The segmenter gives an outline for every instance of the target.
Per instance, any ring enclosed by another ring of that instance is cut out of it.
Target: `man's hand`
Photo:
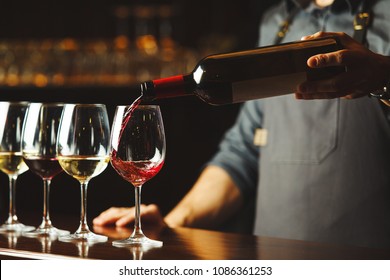
[[[344,33],[324,32],[319,32],[312,35],[306,36],[301,39],[305,40],[331,36],[338,36],[345,49],[334,52],[316,55],[309,58],[307,62],[308,66],[314,68],[318,68],[330,66],[345,66],[346,72],[328,80],[314,81],[306,81],[298,86],[296,92],[297,99],[328,99],[341,97],[349,99],[365,96],[374,91],[383,88],[390,76],[390,58],[386,56],[380,55],[373,52]]]
[[[93,224],[97,226],[102,226],[114,224],[119,227],[123,227],[128,225],[134,222],[135,216],[135,207],[124,207],[120,208],[112,207],[107,210],[103,212],[97,217],[93,220]],[[157,205],[153,204],[147,205],[141,204],[141,212],[142,222],[146,224],[165,225],[163,218]]]

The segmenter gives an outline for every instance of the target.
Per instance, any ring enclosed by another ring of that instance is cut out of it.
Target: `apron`
[[[292,239],[339,243],[371,247],[390,247],[390,128],[378,100],[367,97],[351,100],[336,99],[330,100],[300,101],[289,95],[264,100],[264,127],[268,132],[267,146],[262,147],[259,168],[259,183],[254,230],[255,235],[268,236]]]

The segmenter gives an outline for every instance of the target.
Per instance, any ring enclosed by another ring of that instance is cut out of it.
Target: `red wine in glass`
[[[124,161],[116,157],[116,153],[113,153],[112,156],[111,163],[114,169],[126,180],[136,187],[143,185],[147,181],[155,176],[161,169],[164,163],[164,161],[159,162],[155,163],[151,161]]]
[[[157,105],[139,105],[142,99],[142,95],[130,106],[118,106],[116,110],[111,137],[111,164],[120,176],[132,184],[135,188],[135,217],[134,230],[131,236],[127,239],[112,242],[114,246],[128,246],[137,245],[157,247],[162,245],[162,241],[151,240],[144,235],[141,228],[140,208],[141,198],[141,191],[142,185],[157,174],[161,169],[164,163],[165,155],[165,134],[160,109]]]
[[[22,148],[23,160],[32,172],[41,177],[43,184],[43,212],[41,225],[35,230],[24,234],[29,237],[55,237],[69,233],[69,231],[59,229],[53,226],[50,218],[49,203],[51,182],[54,177],[62,171],[57,159],[56,146],[57,136],[57,132],[63,109],[64,104],[54,103],[31,103],[28,109],[27,115],[23,124],[22,135]]]
[[[111,153],[111,163],[114,169],[126,180],[131,183],[136,187],[141,185],[156,175],[161,169],[164,163],[164,160],[156,163],[149,160],[131,161],[125,161],[117,157],[117,152],[114,148]],[[141,104],[143,96],[141,95],[129,106],[123,116],[123,120],[122,122],[118,139],[118,143],[120,143],[122,139],[122,135],[128,123],[131,118],[133,113],[138,107]]]
[[[31,171],[42,178],[43,179],[51,179],[63,171],[63,170],[58,162],[57,158],[48,157],[32,156],[25,156],[24,159],[25,162]]]

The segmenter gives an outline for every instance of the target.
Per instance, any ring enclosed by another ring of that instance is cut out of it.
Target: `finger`
[[[117,221],[119,217],[117,216],[113,216],[109,217],[101,218],[103,217],[97,217],[93,220],[93,224],[96,225],[101,226],[113,224]]]
[[[306,100],[323,99],[332,99],[341,97],[345,95],[345,93],[324,92],[323,92],[319,93],[315,93],[305,94],[301,94],[301,98],[299,99]]]
[[[123,216],[126,215],[127,212],[131,211],[131,208],[119,208],[113,207],[103,212],[97,217],[93,220],[93,224],[102,226],[103,225],[113,224],[119,219]]]
[[[124,211],[122,210],[127,208],[121,207],[112,207],[106,210],[99,214],[101,215],[98,216],[112,215],[110,214],[114,213],[121,211]]]
[[[356,98],[354,94],[349,94],[340,98],[344,99],[349,100],[357,98],[357,95]]]
[[[334,77],[334,78],[316,81],[306,81],[300,84],[296,89],[296,93],[301,94],[327,93],[333,92],[334,93],[341,93],[347,95],[354,92],[358,90],[362,90],[362,86],[365,82],[365,80],[362,75],[363,74],[356,72],[357,73],[351,72],[342,73]]]
[[[351,43],[356,43],[356,41],[351,37],[345,33],[343,32],[328,32],[320,31],[313,34],[305,36],[302,37],[301,40],[307,40],[320,38],[327,37],[338,37],[343,45]]]
[[[128,225],[134,222],[135,220],[135,218],[134,211],[130,211],[133,213],[128,212],[127,214],[123,216],[115,222],[115,225],[118,227],[123,227]]]
[[[298,93],[295,93],[295,98],[298,99],[304,99],[302,94]]]
[[[367,96],[367,92],[363,90],[357,89],[357,90],[346,92],[347,91],[337,92],[320,92],[301,94],[297,94],[296,92],[297,99],[309,100],[316,99],[330,99],[337,98],[350,99],[354,99],[362,97]]]
[[[358,91],[359,92],[352,93],[347,95],[342,98],[345,99],[349,99],[347,100],[354,99],[362,97],[367,96],[367,93],[366,92]]]
[[[368,95],[365,93],[359,92],[353,93],[347,94],[349,93],[345,93],[339,92],[341,93],[323,93],[311,94],[303,95],[301,99],[307,100],[318,99],[329,99],[340,98],[348,100],[355,99],[366,96]]]
[[[338,51],[320,54],[315,55],[311,57],[307,60],[307,65],[310,67],[315,68],[333,66],[343,66],[347,67],[352,66],[357,67],[361,67],[362,53],[358,51],[352,51],[347,49],[343,49]]]
[[[313,34],[307,35],[302,37],[301,40],[307,40],[314,39],[318,38],[331,36],[335,36],[336,33],[338,36],[338,33],[332,32],[328,32],[320,31],[318,32],[317,32]]]
[[[301,95],[301,97],[310,94],[314,95],[315,94],[320,93],[337,92],[344,91],[335,83],[337,82],[333,79],[329,79],[331,80],[324,80],[316,82],[311,81],[307,81],[300,84],[297,88],[296,93]]]
[[[339,51],[333,52],[314,55],[307,60],[307,65],[312,68],[317,68],[333,66],[349,66],[354,64],[357,59],[357,55],[353,52],[344,49]]]
[[[127,211],[123,213],[122,214],[115,223],[116,226],[121,227],[126,226],[134,222],[135,220],[135,208],[133,207],[128,209],[127,210]],[[151,215],[155,216],[155,210],[153,209],[157,208],[152,206],[154,205],[149,205],[147,206],[141,203],[140,208],[140,214],[143,219],[144,222],[147,222],[148,219],[147,219],[149,215]]]
[[[95,218],[94,218],[92,222],[93,222],[94,225],[99,226],[109,225],[110,224],[109,220],[103,219],[101,217],[97,217]]]
[[[119,215],[127,210],[127,208],[124,208],[112,207],[107,210],[101,213],[98,217],[98,218],[105,219],[108,217],[116,216]]]
[[[160,211],[157,205],[155,204],[150,204],[145,207],[145,212],[155,214],[160,214]]]

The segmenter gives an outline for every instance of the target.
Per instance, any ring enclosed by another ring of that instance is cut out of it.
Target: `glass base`
[[[145,236],[140,236],[142,237],[130,237],[126,239],[122,240],[113,241],[112,244],[114,246],[120,247],[137,246],[141,246],[147,248],[156,248],[161,247],[163,246],[163,242],[161,241],[149,239],[149,238]]]
[[[36,228],[33,226],[28,226],[23,224],[19,222],[15,222],[17,223],[6,223],[0,226],[0,232],[26,232],[34,230]]]
[[[58,229],[54,227],[50,226],[52,227],[39,227],[35,230],[23,233],[23,236],[30,237],[35,237],[58,236],[69,235],[70,233],[69,231],[65,230]]]
[[[108,237],[106,236],[96,234],[92,232],[77,233],[77,232],[73,234],[59,236],[58,240],[60,241],[67,242],[75,242],[82,241],[90,243],[94,243],[105,242],[108,240]]]

